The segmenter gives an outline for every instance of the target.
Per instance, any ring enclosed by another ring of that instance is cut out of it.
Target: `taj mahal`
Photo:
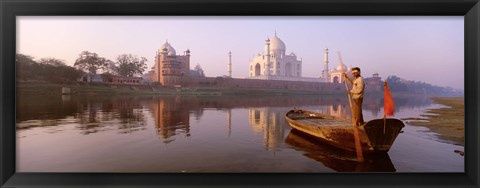
[[[328,48],[324,48],[324,66],[322,71],[320,77],[316,78],[302,77],[302,59],[298,59],[295,53],[291,52],[287,56],[286,51],[286,44],[275,34],[271,39],[267,38],[265,41],[265,50],[262,54],[258,54],[251,59],[249,63],[249,74],[248,79],[275,80],[301,81],[310,82],[322,82],[339,83],[343,82],[342,72],[350,72],[351,66],[347,67],[342,64],[335,68],[329,70],[328,52]]]
[[[302,60],[299,60],[296,55],[292,52],[288,55],[286,55],[286,46],[284,42],[275,35],[271,40],[267,38],[266,40],[265,49],[264,53],[256,55],[250,62],[250,77],[254,78],[263,79],[279,79],[284,78],[288,79],[297,78],[301,77],[302,73]]]
[[[249,71],[247,76],[243,78],[232,78],[232,52],[228,51],[227,74],[229,75],[222,77],[200,77],[191,75],[190,66],[190,50],[186,49],[183,54],[177,54],[176,51],[168,41],[163,44],[156,50],[154,64],[151,71],[145,75],[151,83],[157,83],[162,86],[173,87],[206,87],[229,88],[273,88],[282,89],[295,88],[301,90],[321,90],[330,91],[337,90],[335,84],[341,84],[344,80],[342,73],[351,74],[351,66],[347,67],[340,60],[340,65],[331,69],[329,67],[329,49],[324,47],[323,62],[323,70],[318,70],[318,77],[302,77],[302,59],[292,52],[287,54],[286,44],[275,34],[274,36],[265,40],[264,52],[259,53],[249,60],[248,69]],[[381,86],[380,78],[376,72],[372,78],[366,78],[367,84],[371,83],[378,90]],[[239,66],[246,68],[248,66]]]

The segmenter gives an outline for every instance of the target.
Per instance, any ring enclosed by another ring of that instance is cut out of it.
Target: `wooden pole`
[[[354,138],[355,145],[357,157],[357,159],[359,162],[363,162],[364,161],[363,154],[362,150],[359,136],[358,129],[357,125],[355,124],[354,117],[353,119],[354,114],[352,106],[351,96],[349,92],[348,91],[348,86],[345,78],[344,82],[348,96],[349,103],[351,111],[352,117],[352,122]]]
[[[383,132],[385,135],[386,131],[386,115],[385,113],[383,119],[384,117],[384,128]]]

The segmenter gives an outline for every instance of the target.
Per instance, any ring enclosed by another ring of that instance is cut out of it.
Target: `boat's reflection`
[[[364,155],[364,162],[359,162],[355,153],[344,151],[333,147],[312,138],[293,129],[292,128],[285,141],[286,143],[294,148],[306,152],[302,155],[320,162],[325,166],[339,172],[395,172],[396,170],[387,153],[370,155]]]

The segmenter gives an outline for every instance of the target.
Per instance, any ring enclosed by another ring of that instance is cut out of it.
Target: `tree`
[[[105,74],[106,73],[112,75],[116,73],[117,69],[116,64],[115,66],[115,62],[108,60],[103,68],[102,68]]]
[[[79,54],[79,57],[75,62],[74,66],[80,69],[88,72],[94,74],[96,74],[98,69],[104,69],[110,60],[106,59],[107,58],[100,57],[95,53],[90,52],[86,51],[84,51]]]
[[[83,73],[83,71],[67,65],[62,61],[54,58],[42,58],[38,63],[32,59],[33,57],[21,54],[16,54],[17,75],[17,79],[25,81],[31,80],[40,81],[44,81],[52,83],[68,83],[75,82]]]
[[[41,64],[52,65],[56,67],[62,66],[66,66],[66,63],[65,65],[64,61],[58,59],[52,58],[43,58],[41,59],[40,59],[39,63]]]
[[[61,82],[64,83],[73,83],[77,81],[77,79],[81,77],[84,73],[83,71],[73,67],[69,66],[61,66],[57,67],[56,71],[61,78]]]
[[[33,59],[33,57],[27,55],[21,54],[16,54],[16,63],[19,64],[31,64],[36,63]]]
[[[33,78],[31,77],[37,76],[37,74],[35,74],[35,70],[38,69],[37,63],[33,60],[33,57],[27,55],[21,54],[16,54],[16,63],[17,75],[17,79],[22,80],[28,80]]]
[[[390,90],[395,92],[400,91],[406,91],[408,90],[407,85],[404,80],[394,75],[392,76],[388,76],[386,80],[389,86],[389,88]]]
[[[139,58],[130,54],[123,54],[118,56],[113,68],[114,70],[118,75],[131,77],[137,75],[142,75],[145,70],[147,67],[146,65],[147,59],[144,57]]]

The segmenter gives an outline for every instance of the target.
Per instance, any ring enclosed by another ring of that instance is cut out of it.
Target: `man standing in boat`
[[[347,92],[352,95],[353,102],[352,106],[353,116],[354,121],[357,126],[363,125],[364,123],[362,109],[365,85],[364,80],[360,73],[360,69],[359,67],[356,67],[352,68],[352,73],[355,78],[354,79],[354,80],[350,79],[346,73],[342,73],[347,81],[351,84],[352,84],[352,89],[348,91]]]

